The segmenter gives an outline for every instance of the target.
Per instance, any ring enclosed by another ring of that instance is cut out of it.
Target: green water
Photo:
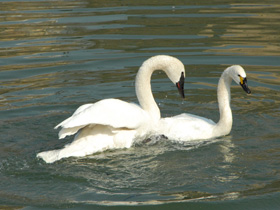
[[[194,1],[92,1],[88,0],[24,1],[0,1],[0,200],[0,209],[168,209],[280,209],[280,133],[279,129],[280,103],[280,57],[280,5],[272,1],[208,1],[204,0]],[[233,127],[230,135],[212,141],[179,143],[161,139],[135,145],[131,149],[109,151],[82,158],[69,158],[49,165],[35,158],[38,152],[62,147],[73,139],[58,140],[57,131],[52,128],[69,116],[82,104],[95,102],[104,98],[117,98],[137,103],[134,87],[135,75],[141,63],[149,57],[158,54],[174,55],[185,64],[187,76],[185,86],[186,99],[182,102],[176,90],[163,73],[154,73],[152,81],[153,93],[164,117],[186,112],[210,118],[217,122],[219,116],[216,95],[217,83],[223,69],[232,64],[239,64],[244,67],[252,94],[248,95],[237,85],[232,86]]]

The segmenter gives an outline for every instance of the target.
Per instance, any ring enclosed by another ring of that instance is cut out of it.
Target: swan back
[[[109,126],[113,128],[136,129],[150,120],[149,115],[142,109],[137,105],[132,103],[128,103],[118,99],[105,99],[92,104],[87,104],[83,105],[76,110],[71,117],[68,118],[56,126],[55,129],[62,127],[59,133],[59,138],[63,138],[66,136],[71,135],[77,133],[80,129],[85,127],[89,125],[102,125]]]

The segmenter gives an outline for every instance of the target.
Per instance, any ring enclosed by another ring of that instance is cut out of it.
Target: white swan
[[[220,119],[216,125],[212,120],[198,116],[190,114],[181,114],[173,117],[160,119],[156,131],[157,135],[163,135],[172,140],[184,141],[197,140],[208,139],[226,135],[230,133],[232,126],[232,114],[230,106],[230,86],[232,79],[238,84],[239,83],[242,87],[249,95],[251,92],[247,84],[246,74],[243,68],[237,64],[233,66],[229,67],[223,72],[219,81],[217,91],[219,107],[220,115]]]
[[[137,73],[135,87],[140,106],[116,99],[105,99],[92,104],[86,104],[79,107],[72,116],[60,123],[54,128],[62,127],[59,133],[60,139],[77,133],[73,142],[60,149],[38,153],[37,157],[42,158],[45,162],[50,163],[54,162],[63,158],[74,156],[79,157],[84,156],[109,149],[126,148],[130,147],[135,139],[145,138],[153,128],[160,118],[160,111],[153,97],[151,89],[151,75],[156,70],[163,70],[169,78],[177,87],[182,97],[184,97],[184,82],[185,72],[184,65],[176,58],[164,55],[159,55],[150,58],[144,62]]]

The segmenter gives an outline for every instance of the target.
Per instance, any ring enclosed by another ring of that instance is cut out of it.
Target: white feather
[[[79,157],[111,149],[130,148],[134,141],[147,138],[153,131],[155,126],[160,118],[160,111],[152,95],[150,82],[152,73],[156,70],[163,70],[174,84],[180,81],[182,74],[185,75],[184,65],[177,59],[171,56],[159,55],[151,58],[145,61],[140,68],[137,74],[135,87],[140,106],[117,99],[105,99],[93,104],[86,104],[81,106],[74,112],[72,116],[60,123],[55,128],[61,127],[59,134],[59,138],[63,138],[77,133],[73,142],[61,149],[48,151],[37,154],[37,157],[42,158],[45,162],[50,163],[54,162],[63,158],[72,157]]]
[[[92,104],[87,104],[83,105],[76,110],[73,115],[62,122],[54,128],[62,127],[59,133],[59,138],[61,139],[66,137],[66,136],[75,134],[79,130],[84,127],[88,125],[93,125],[97,124],[110,126],[114,128],[120,128],[137,129],[141,125],[147,121],[149,117],[148,113],[143,110],[139,105],[122,101],[118,99],[105,99]]]
[[[176,116],[168,118],[162,118],[157,125],[156,131],[157,135],[163,135],[170,139],[180,141],[185,141],[216,138],[217,137],[226,135],[230,133],[232,126],[232,114],[230,106],[230,86],[232,79],[237,83],[246,78],[246,74],[244,70],[241,66],[235,65],[226,69],[221,76],[217,89],[220,114],[220,121],[216,124],[211,120],[206,118],[194,115],[188,114],[183,114]],[[250,89],[246,89],[247,93],[250,93]]]

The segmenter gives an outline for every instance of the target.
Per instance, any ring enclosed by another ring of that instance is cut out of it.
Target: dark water
[[[121,209],[263,209],[280,209],[280,133],[279,129],[280,51],[280,4],[270,1],[253,0],[248,3],[241,1],[111,1],[62,0],[50,1],[10,1],[0,1],[0,146],[0,209],[104,209],[108,208]],[[145,59],[158,54],[168,54],[178,57],[186,66],[187,77],[185,87],[186,100],[182,101],[174,87],[162,73],[156,73],[153,77],[153,92],[164,117],[187,112],[218,120],[218,112],[216,96],[216,86],[222,70],[233,64],[240,64],[246,69],[249,86],[254,94],[248,95],[235,84],[232,88],[232,106],[234,122],[231,135],[210,141],[179,143],[160,139],[144,144],[138,144],[129,149],[105,152],[82,158],[70,158],[48,165],[35,157],[38,152],[59,148],[73,139],[58,140],[57,131],[52,128],[70,115],[80,105],[111,97],[137,102],[134,90],[134,79],[138,68]]]

